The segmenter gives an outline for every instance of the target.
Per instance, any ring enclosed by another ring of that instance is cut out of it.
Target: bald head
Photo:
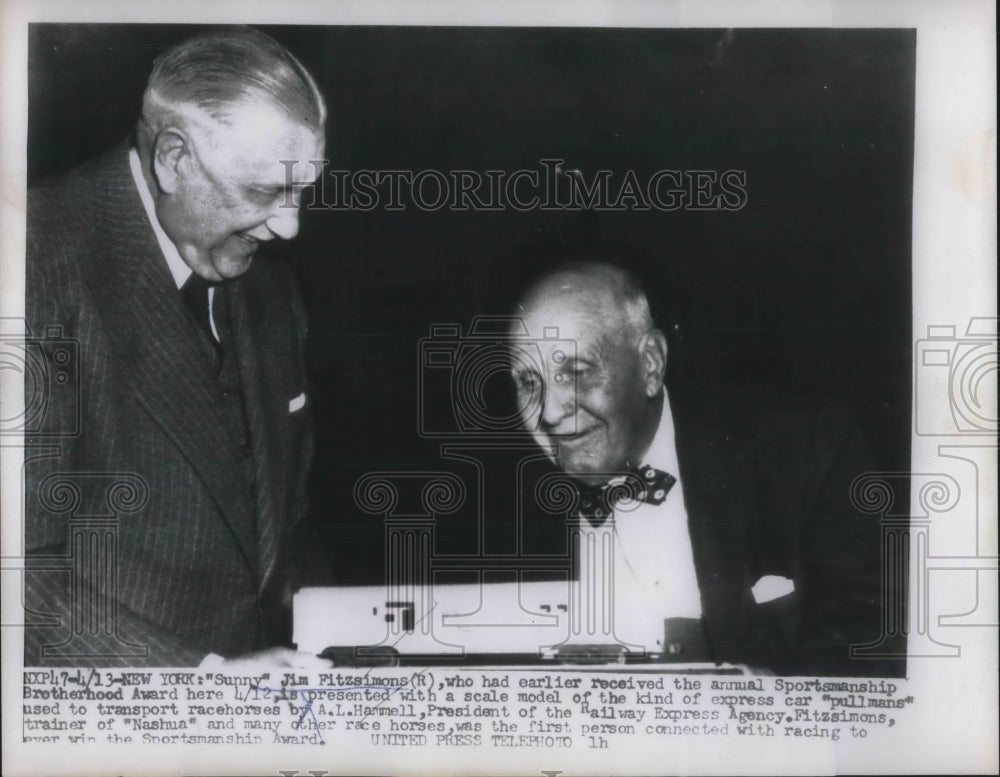
[[[662,333],[654,327],[647,300],[638,280],[624,269],[605,263],[583,263],[564,266],[540,279],[526,292],[516,312],[528,340],[514,352],[512,366],[523,422],[543,448],[553,450],[552,457],[564,470],[584,480],[599,481],[629,466],[638,465],[656,432],[662,406],[662,391],[666,360],[666,342]]]
[[[611,264],[594,262],[581,262],[564,265],[535,282],[523,296],[516,314],[523,315],[525,311],[545,309],[556,315],[560,312],[578,310],[588,314],[604,328],[618,330],[624,335],[638,337],[654,328],[649,304],[638,278],[624,269]]]

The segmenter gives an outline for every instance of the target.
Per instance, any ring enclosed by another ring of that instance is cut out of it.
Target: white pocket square
[[[767,575],[760,578],[755,585],[751,588],[756,604],[762,604],[774,600],[793,593],[795,589],[794,581],[786,577],[773,575]]]
[[[300,393],[299,395],[289,401],[289,405],[288,407],[289,413],[293,413],[303,408],[306,402],[306,393]]]

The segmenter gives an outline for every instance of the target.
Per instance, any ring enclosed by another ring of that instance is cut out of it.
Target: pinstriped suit
[[[193,665],[211,651],[228,656],[266,646],[286,576],[278,551],[305,512],[305,477],[311,452],[308,406],[290,411],[290,401],[305,393],[304,311],[290,270],[259,257],[244,276],[219,288],[216,298],[230,310],[247,424],[247,445],[232,433],[205,341],[174,284],[145,213],[130,172],[126,145],[28,193],[27,323],[36,337],[52,324],[62,326],[62,335],[79,341],[80,434],[64,438],[29,437],[25,468],[25,535],[29,564],[60,568],[26,573],[26,622],[44,624],[26,629],[26,665]],[[98,600],[117,609],[116,626],[87,623],[67,646],[51,648],[67,639],[74,612],[80,618],[81,596],[72,596],[65,559],[71,557],[71,523],[80,516],[117,514],[116,569],[76,563],[75,574],[85,590],[98,590]],[[118,478],[137,476],[142,493],[122,512],[108,508],[108,487]],[[73,407],[54,406],[46,410],[46,433],[74,429]],[[67,480],[78,492],[70,509],[51,490]],[[45,447],[57,438],[60,448]]]

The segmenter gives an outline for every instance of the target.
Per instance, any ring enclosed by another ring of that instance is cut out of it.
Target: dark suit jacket
[[[855,675],[901,673],[902,661],[850,659],[849,646],[878,641],[881,632],[883,599],[880,518],[862,513],[851,504],[850,487],[857,476],[876,469],[859,431],[845,411],[834,403],[821,408],[800,400],[779,400],[760,390],[729,390],[725,394],[670,389],[678,454],[709,647],[714,660],[748,664],[782,674]],[[750,589],[765,575],[783,576],[794,582],[794,594],[758,605]]]
[[[279,549],[303,516],[311,441],[307,406],[290,413],[290,401],[307,391],[304,364],[305,315],[291,271],[260,256],[242,278],[219,289],[230,305],[250,445],[241,446],[227,421],[214,369],[206,355],[207,342],[182,302],[143,209],[123,146],[29,193],[27,233],[27,324],[50,376],[61,370],[60,343],[68,342],[76,364],[68,373],[73,390],[49,390],[38,434],[27,437],[25,535],[30,568],[26,575],[26,664],[192,665],[212,651],[229,657],[270,643],[286,566],[258,542],[259,535],[276,531]]]

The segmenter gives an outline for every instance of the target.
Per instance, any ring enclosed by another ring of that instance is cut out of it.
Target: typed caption
[[[867,738],[904,723],[915,701],[902,680],[789,678],[617,671],[457,669],[447,668],[339,668],[308,675],[296,672],[249,674],[156,670],[130,671],[44,669],[24,671],[22,742],[28,745],[286,745],[364,748],[469,748],[487,751],[515,748],[628,751],[637,737],[770,738],[775,740],[824,739],[832,742]]]

